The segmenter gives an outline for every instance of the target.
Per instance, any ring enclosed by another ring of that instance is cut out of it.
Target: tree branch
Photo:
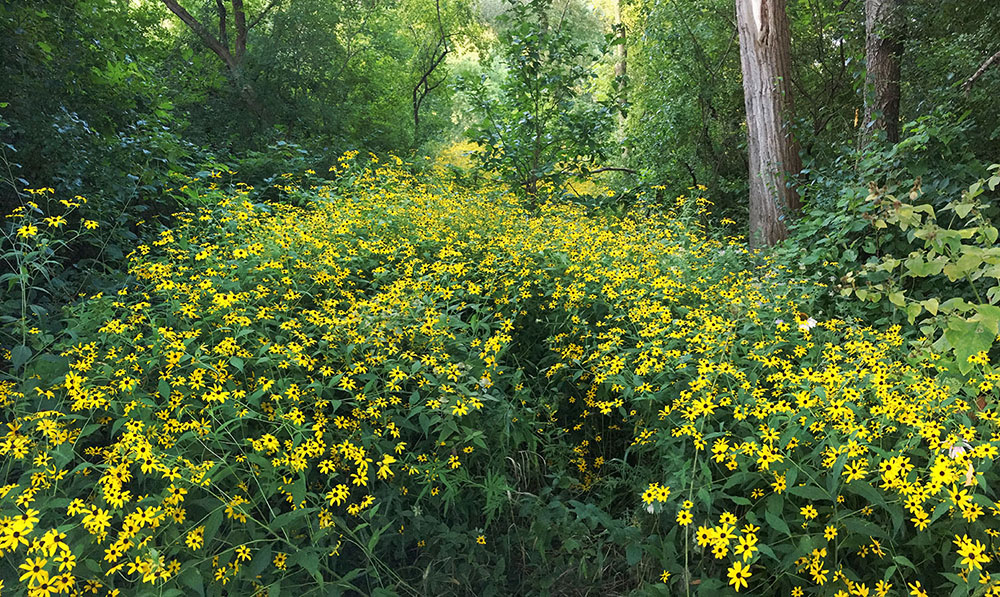
[[[245,9],[243,4],[243,0],[231,0],[234,13],[234,19],[237,31],[235,45],[235,54],[238,63],[246,53],[247,31],[248,31],[246,22]]]
[[[256,18],[251,21],[247,27],[248,31],[249,30],[253,29],[256,25],[260,23],[267,14],[269,12],[278,4],[279,0],[272,0],[261,12]]]
[[[629,168],[621,167],[601,167],[601,168],[590,170],[587,173],[588,175],[601,173],[604,172],[621,172],[631,174],[638,174],[637,171]]]
[[[219,21],[219,38],[222,45],[228,48],[229,44],[227,30],[227,12],[223,0],[216,0],[216,4]]]
[[[448,41],[449,36],[445,31],[441,17],[440,0],[435,0],[439,38],[429,56],[430,63],[413,89],[412,94],[412,104],[414,127],[414,143],[416,141],[419,125],[419,114],[422,103],[432,90],[441,84],[445,78],[432,85],[430,79],[434,72],[450,52]]]
[[[208,29],[187,11],[175,0],[161,0],[165,6],[186,24],[202,41],[205,45],[220,57],[231,70],[236,68],[237,62],[227,47],[226,47],[214,36],[210,33]]]
[[[972,86],[979,77],[991,66],[1000,59],[1000,51],[998,51],[981,64],[972,76],[963,83],[962,88],[965,94],[968,95]]]

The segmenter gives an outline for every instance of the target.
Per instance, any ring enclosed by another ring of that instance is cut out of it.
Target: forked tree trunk
[[[902,8],[903,0],[865,0],[866,42],[865,128],[865,138],[870,140],[876,130],[884,130],[888,141],[894,143],[899,141],[900,133],[899,118],[900,96],[900,60],[903,49],[905,22]]]
[[[271,0],[257,17],[248,23],[243,0],[230,0],[236,29],[235,48],[230,49],[227,21],[228,14],[223,0],[216,0],[216,8],[218,23],[218,36],[212,33],[204,24],[199,21],[176,0],[161,0],[163,4],[197,35],[204,45],[217,55],[225,66],[227,75],[233,87],[249,110],[261,121],[266,121],[267,114],[252,85],[245,75],[244,68],[244,60],[246,53],[248,32],[277,4],[277,0]]]
[[[748,133],[750,242],[752,246],[772,245],[787,236],[787,219],[796,213],[800,206],[798,196],[789,179],[801,170],[801,160],[789,127],[792,111],[790,51],[790,33],[784,0],[736,0],[736,7]]]

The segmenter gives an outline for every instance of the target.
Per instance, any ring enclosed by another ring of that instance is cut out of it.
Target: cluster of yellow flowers
[[[392,158],[353,178],[350,188],[278,189],[312,196],[311,208],[256,203],[252,187],[205,191],[213,203],[176,216],[177,225],[131,255],[131,284],[110,295],[92,296],[78,312],[77,340],[63,348],[66,370],[59,378],[0,382],[0,401],[14,414],[0,440],[7,485],[0,487],[0,555],[17,564],[20,588],[31,595],[137,592],[142,585],[200,588],[213,583],[235,594],[264,594],[281,586],[335,583],[339,591],[360,590],[351,580],[362,576],[414,581],[434,562],[427,554],[446,545],[470,563],[500,545],[495,503],[531,494],[531,444],[546,455],[545,467],[570,474],[573,499],[615,504],[643,534],[632,583],[689,583],[738,591],[869,595],[977,582],[998,595],[987,568],[996,562],[1000,505],[990,495],[992,464],[1000,450],[996,413],[971,400],[1000,380],[985,359],[960,389],[940,381],[933,366],[905,358],[902,329],[876,330],[803,312],[815,288],[745,249],[740,239],[709,236],[697,220],[710,205],[702,196],[677,200],[686,215],[634,213],[624,218],[588,215],[583,208],[549,202],[529,213],[499,189],[463,189],[440,178],[414,179]],[[347,155],[330,172],[347,173],[356,155]],[[491,462],[513,470],[503,483]]]
[[[835,319],[820,320],[799,310],[814,290],[765,259],[760,265],[719,275],[714,257],[726,262],[737,248],[693,233],[661,242],[656,224],[624,222],[619,229],[629,242],[611,239],[604,246],[588,234],[571,258],[576,275],[555,281],[551,309],[574,313],[566,329],[550,339],[559,357],[545,372],[560,399],[553,406],[553,422],[566,441],[573,441],[581,489],[594,490],[622,473],[606,463],[627,461],[649,467],[649,475],[674,486],[679,504],[664,504],[658,481],[641,492],[641,505],[658,519],[649,529],[659,534],[661,512],[681,527],[685,545],[698,544],[664,566],[677,581],[695,572],[692,556],[709,576],[721,565],[733,590],[746,589],[760,573],[760,587],[783,586],[790,591],[825,590],[832,582],[845,595],[889,594],[891,587],[943,582],[950,594],[956,582],[1000,595],[1000,580],[985,569],[997,560],[1000,532],[985,517],[1000,516],[1000,502],[992,492],[993,463],[1000,451],[994,384],[999,379],[984,352],[968,360],[978,366],[969,378],[957,379],[930,363],[907,357],[901,326],[878,330]],[[973,533],[985,543],[960,542],[953,555],[931,560],[925,547],[948,539]],[[689,526],[694,520],[716,516],[720,508],[730,508],[752,531],[736,535],[737,516],[727,511],[718,525]],[[781,563],[807,548],[810,566],[796,570]],[[595,319],[593,304],[609,306]],[[828,549],[836,564],[824,568]]]

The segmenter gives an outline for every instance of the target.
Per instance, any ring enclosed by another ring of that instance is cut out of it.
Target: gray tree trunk
[[[772,245],[787,236],[787,219],[796,213],[800,207],[798,195],[789,180],[801,170],[801,161],[796,143],[788,126],[792,113],[790,46],[790,32],[784,0],[736,0],[736,7],[748,133],[750,242],[752,246]]]
[[[902,8],[903,0],[865,0],[866,42],[865,129],[865,138],[870,140],[875,131],[884,129],[888,142],[898,143],[900,134],[899,117],[900,95],[900,60],[903,49],[905,22]]]
[[[626,85],[627,69],[627,57],[626,34],[625,27],[622,16],[622,4],[624,0],[616,0],[615,4],[616,16],[616,37],[621,41],[615,47],[615,66],[614,70],[616,80],[618,80],[620,85]],[[624,90],[618,99],[624,108],[625,98]]]
[[[626,114],[627,102],[627,59],[626,32],[623,20],[622,9],[623,0],[616,0],[615,4],[616,16],[616,35],[620,42],[615,47],[615,63],[614,68],[615,78],[619,85],[618,105],[619,109],[618,115],[619,135],[622,142],[622,158],[628,160],[628,149],[624,142],[626,135],[625,129],[627,122]]]

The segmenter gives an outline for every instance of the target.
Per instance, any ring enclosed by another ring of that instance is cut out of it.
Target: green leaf
[[[209,545],[217,533],[223,521],[223,507],[218,507],[209,515],[205,524],[205,528],[203,536],[205,545]]]
[[[298,553],[297,563],[308,572],[318,582],[322,583],[322,578],[319,572],[319,559],[315,550],[305,550]]]
[[[885,502],[884,498],[876,488],[869,484],[861,483],[851,483],[844,486],[845,491],[859,496],[873,506],[885,507]]]
[[[773,495],[768,498],[767,507],[765,511],[765,520],[770,527],[775,530],[786,535],[791,536],[790,530],[787,524],[781,517],[781,509],[783,502],[779,495]]]
[[[978,314],[971,318],[974,321],[982,322],[995,336],[1000,332],[1000,307],[986,304],[977,304],[973,306]]]
[[[813,486],[800,486],[796,487],[788,487],[788,493],[802,497],[812,501],[818,500],[831,501],[828,493],[823,489]]]
[[[384,532],[388,529],[390,525],[387,525],[375,531],[370,538],[367,544],[367,551],[370,553],[376,553],[376,549],[379,540]]]
[[[281,589],[281,579],[278,579],[277,581],[271,584],[268,588],[268,597],[280,597]]]
[[[945,501],[937,505],[931,515],[930,520],[930,524],[932,524],[946,512],[950,511],[951,505],[949,502]]]
[[[897,564],[903,565],[915,571],[919,570],[914,563],[904,556],[900,555],[893,556],[893,561]]]
[[[280,529],[285,528],[294,528],[293,522],[301,518],[306,518],[313,509],[309,508],[297,508],[297,509],[279,515],[272,519],[267,526],[272,532],[276,532]]]
[[[299,477],[292,485],[291,492],[293,503],[297,506],[304,500],[306,492],[305,478],[301,473]]]
[[[160,379],[158,383],[158,391],[160,395],[163,399],[165,401],[169,400],[171,389],[169,384],[166,379]]]
[[[908,274],[914,277],[926,277],[928,274],[928,264],[921,256],[917,256],[907,259],[904,263]]]
[[[271,564],[271,559],[272,549],[270,544],[266,543],[253,554],[252,560],[246,569],[247,575],[252,578],[259,574]]]
[[[642,557],[642,546],[636,543],[630,543],[626,549],[626,558],[628,566],[634,566],[639,563]]]
[[[12,368],[15,370],[19,370],[31,358],[32,352],[30,348],[24,345],[19,345],[11,349],[11,358]]]
[[[193,566],[191,567],[186,567],[179,576],[179,579],[182,584],[192,590],[196,594],[201,597],[204,597],[204,582],[199,569]]]
[[[956,264],[959,270],[964,273],[971,272],[980,267],[984,262],[979,250],[973,250],[973,248],[969,248],[963,247],[965,250],[962,255],[957,261]]]
[[[989,350],[997,336],[981,322],[968,320],[958,317],[953,317],[948,322],[949,329],[945,331],[944,337],[955,351],[958,366],[961,373],[966,375],[972,368],[972,364],[967,361],[969,357],[983,351]]]
[[[844,527],[853,532],[870,537],[876,537],[885,539],[889,538],[888,534],[879,526],[866,520],[853,517],[843,520]]]

